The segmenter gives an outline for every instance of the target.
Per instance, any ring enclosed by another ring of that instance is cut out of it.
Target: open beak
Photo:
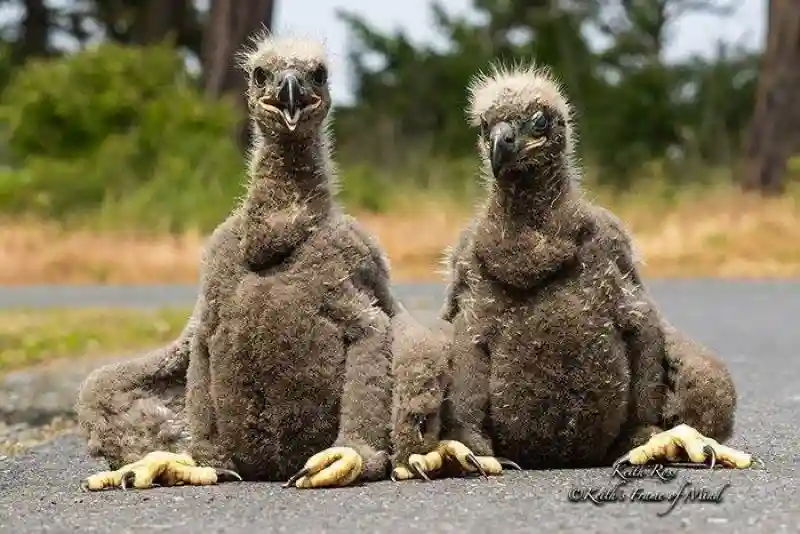
[[[291,69],[281,73],[278,77],[276,92],[261,98],[260,104],[265,111],[279,115],[290,132],[295,131],[305,110],[313,109],[322,104],[322,99],[310,89],[304,86],[303,79],[298,71]]]
[[[506,165],[515,159],[517,154],[517,148],[516,135],[512,126],[506,122],[500,122],[493,127],[490,133],[490,160],[493,174],[496,178]]]
[[[281,105],[280,111],[286,125],[290,131],[294,131],[298,124],[303,106],[303,102],[305,94],[305,89],[303,88],[295,71],[286,71],[281,76],[277,94],[278,101]]]

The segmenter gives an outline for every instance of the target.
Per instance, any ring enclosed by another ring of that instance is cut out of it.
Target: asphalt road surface
[[[798,488],[797,462],[800,444],[800,282],[746,282],[690,281],[651,283],[657,299],[673,322],[720,353],[730,366],[740,393],[737,426],[731,445],[758,455],[765,463],[765,469],[738,471],[680,471],[673,481],[633,480],[621,488],[625,498],[613,502],[608,491],[603,505],[569,500],[587,489],[613,488],[618,482],[610,469],[512,472],[488,480],[462,479],[402,483],[382,482],[349,488],[301,491],[270,483],[232,483],[211,487],[160,488],[144,491],[82,493],[79,480],[103,466],[85,455],[83,443],[77,437],[63,437],[23,455],[0,461],[0,533],[44,532],[242,532],[340,533],[379,532],[483,533],[530,532],[673,533],[677,531],[800,533],[800,494]],[[194,288],[67,289],[39,288],[0,292],[0,307],[27,305],[153,305],[192,302]],[[423,316],[434,312],[441,300],[441,286],[399,286],[400,295]],[[677,492],[689,481],[692,485],[682,491],[705,489],[708,496],[721,495],[720,503],[680,502],[667,514],[671,501],[643,502],[643,498]]]

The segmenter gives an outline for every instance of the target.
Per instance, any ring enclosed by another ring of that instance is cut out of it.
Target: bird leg
[[[361,475],[363,468],[363,459],[354,449],[347,447],[331,447],[316,454],[308,459],[304,467],[294,475],[285,483],[284,487],[294,486],[301,489],[337,486],[346,486],[352,483]]]
[[[622,464],[643,465],[653,460],[660,461],[666,460],[677,466],[695,467],[708,465],[710,469],[719,464],[725,467],[740,468],[747,468],[753,465],[753,457],[749,454],[736,450],[721,444],[711,438],[704,436],[688,425],[682,424],[669,430],[653,435],[648,442],[631,450],[613,463],[615,467]],[[688,457],[691,463],[682,463]]]
[[[424,455],[416,454],[410,455],[406,466],[397,466],[392,472],[391,478],[396,481],[420,478],[430,481],[430,475],[437,477],[479,473],[484,477],[501,474],[504,465],[518,470],[522,469],[515,463],[504,459],[500,459],[490,456],[477,456],[461,442],[452,440],[440,441],[435,450]]]
[[[242,480],[241,476],[233,471],[208,467],[198,467],[193,459],[187,454],[179,454],[163,451],[155,451],[148,454],[136,462],[125,465],[118,470],[101,472],[88,477],[83,484],[84,490],[95,491],[112,488],[119,488],[126,489],[130,486],[137,489],[145,489],[157,486],[201,485],[212,485],[225,480]]]

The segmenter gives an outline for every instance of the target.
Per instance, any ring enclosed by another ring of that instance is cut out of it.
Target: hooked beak
[[[281,106],[280,112],[287,127],[290,131],[294,131],[299,121],[305,95],[305,90],[300,82],[297,71],[290,70],[283,73],[280,78],[277,98]]]
[[[506,122],[500,122],[493,127],[490,133],[490,160],[493,174],[496,178],[504,167],[516,157],[517,151],[517,145],[515,132],[510,124]]]

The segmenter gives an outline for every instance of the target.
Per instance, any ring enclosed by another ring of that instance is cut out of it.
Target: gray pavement
[[[197,286],[187,285],[152,285],[88,286],[77,285],[67,286],[34,286],[0,287],[0,310],[4,308],[29,308],[33,309],[75,307],[156,307],[191,304],[196,296]],[[397,284],[396,288],[398,295],[411,306],[427,308],[439,305],[443,289],[440,283]]]
[[[745,471],[679,471],[677,479],[667,483],[652,480],[632,481],[622,489],[627,498],[599,506],[586,501],[569,502],[570,488],[613,488],[615,480],[610,469],[513,472],[489,480],[467,479],[399,483],[381,482],[358,487],[329,490],[303,491],[281,488],[279,484],[259,483],[224,484],[216,487],[161,488],[145,491],[82,493],[78,485],[81,478],[103,466],[86,456],[83,442],[74,436],[63,437],[20,456],[0,460],[0,533],[10,532],[283,532],[304,533],[397,532],[609,532],[656,533],[682,531],[800,533],[797,462],[800,451],[800,282],[734,282],[694,280],[650,283],[656,297],[672,322],[720,353],[730,367],[739,390],[737,429],[731,445],[753,452],[765,461],[766,469]],[[195,288],[44,288],[0,290],[0,306],[154,305],[191,303]],[[657,515],[671,507],[669,502],[641,503],[643,494],[668,496],[688,482],[712,494],[724,488],[720,503],[682,502],[663,518]],[[432,314],[440,303],[442,287],[437,285],[398,285],[400,296],[423,317]]]

